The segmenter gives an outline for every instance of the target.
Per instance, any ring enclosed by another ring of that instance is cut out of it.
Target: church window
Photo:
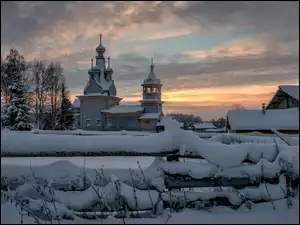
[[[107,127],[111,127],[112,125],[112,119],[108,118],[106,122]]]
[[[102,120],[98,119],[96,121],[96,126],[101,126],[101,121]]]
[[[89,126],[91,126],[91,120],[90,119],[86,119],[86,124],[85,122],[86,127]]]

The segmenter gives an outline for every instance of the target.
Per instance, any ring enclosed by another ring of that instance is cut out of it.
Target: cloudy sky
[[[164,108],[165,112],[195,113],[205,119],[217,118],[226,115],[227,110],[235,103],[243,104],[246,108],[260,108],[263,102],[268,102],[279,85],[299,84],[299,2],[258,2],[227,1],[197,2],[150,2],[99,2],[62,2],[13,2],[1,2],[1,57],[6,56],[11,47],[17,48],[28,60],[39,59],[55,60],[63,64],[65,76],[73,98],[82,93],[88,77],[87,71],[90,67],[90,58],[96,55],[95,48],[99,43],[99,34],[103,33],[103,41],[106,48],[106,56],[111,56],[111,64],[114,70],[113,78],[117,87],[118,95],[126,103],[132,103],[141,99],[141,82],[148,76],[150,57],[154,58],[156,73],[163,83],[163,98],[166,102]]]

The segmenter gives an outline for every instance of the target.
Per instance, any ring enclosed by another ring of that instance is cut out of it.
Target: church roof
[[[88,70],[89,72],[92,71],[99,71],[102,69],[97,65],[94,66]]]
[[[104,113],[109,113],[113,114],[122,113],[133,113],[140,112],[144,110],[144,107],[142,107],[139,105],[117,105],[101,111]]]
[[[148,76],[144,81],[143,84],[158,84],[162,83],[160,81],[160,79],[156,78],[156,75],[154,69],[153,59],[151,59],[150,72]]]
[[[141,119],[158,119],[161,113],[160,112],[158,113],[145,113],[140,117],[138,118]]]

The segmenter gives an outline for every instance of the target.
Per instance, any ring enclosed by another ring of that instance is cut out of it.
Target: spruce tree
[[[5,126],[12,130],[31,130],[30,120],[29,113],[30,108],[28,104],[26,92],[26,87],[24,84],[24,72],[26,69],[26,64],[23,56],[21,56],[17,50],[11,48],[10,54],[6,57],[7,67],[6,73],[11,77],[11,83],[8,88],[10,93],[11,99],[8,105],[6,113],[3,121]]]
[[[74,121],[74,117],[72,109],[72,104],[70,100],[69,99],[69,92],[67,89],[65,82],[64,81],[61,85],[61,105],[59,109],[58,117],[58,129],[62,130],[71,129],[73,125]]]

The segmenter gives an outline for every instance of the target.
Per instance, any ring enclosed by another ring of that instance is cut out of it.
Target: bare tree
[[[40,129],[41,125],[41,121],[43,113],[45,110],[45,104],[47,100],[48,96],[49,89],[51,84],[51,80],[53,71],[52,66],[51,64],[47,65],[45,61],[36,60],[32,63],[31,67],[32,71],[31,81],[34,87],[34,94],[32,102],[33,108],[34,106],[36,128]]]
[[[242,110],[246,109],[242,104],[238,103],[232,105],[232,109],[235,109]]]
[[[46,125],[45,129],[55,129],[58,125],[58,116],[60,115],[61,97],[61,92],[62,84],[64,81],[63,70],[60,64],[58,63],[50,63],[47,70],[49,74],[47,75],[49,80],[49,87],[47,87],[47,96],[49,99],[49,109],[46,109]]]

